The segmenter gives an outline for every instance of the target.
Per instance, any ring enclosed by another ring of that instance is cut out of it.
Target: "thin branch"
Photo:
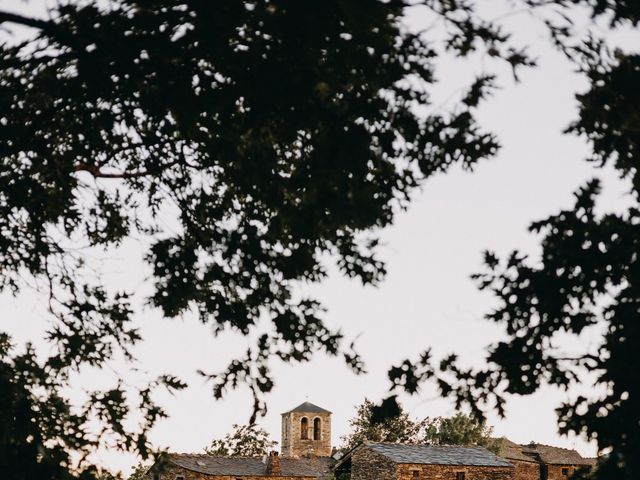
[[[74,167],[74,172],[86,171],[96,178],[113,179],[131,179],[155,175],[180,163],[180,159],[176,160],[161,166],[156,169],[150,170],[149,169],[132,171],[118,172],[103,172],[99,166],[90,164],[80,164]]]
[[[23,16],[18,14],[7,12],[0,11],[0,23],[9,22],[27,26],[41,30],[46,31],[52,29],[57,29],[56,25],[47,21]]]
[[[103,172],[99,167],[95,165],[85,164],[79,164],[74,169],[75,172],[85,171],[91,174],[94,178],[117,179],[128,179],[137,178],[150,175],[153,173],[147,170],[127,172],[115,172],[111,173]]]
[[[45,20],[33,18],[10,12],[0,11],[0,24],[7,23],[12,23],[38,29],[61,43],[70,47],[76,47],[77,43],[69,32],[61,28],[53,22]]]

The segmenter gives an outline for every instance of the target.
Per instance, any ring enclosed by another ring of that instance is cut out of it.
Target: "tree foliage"
[[[499,452],[500,446],[500,440],[492,438],[492,428],[486,425],[485,420],[479,420],[472,416],[461,412],[459,412],[450,417],[439,417],[426,419],[424,429],[424,433],[422,440],[427,443],[437,445],[469,445],[482,446],[495,453]]]
[[[362,371],[361,359],[344,343],[341,332],[325,326],[319,301],[294,295],[299,282],[320,280],[327,275],[322,259],[331,254],[343,274],[374,285],[384,277],[384,265],[377,257],[377,231],[390,224],[425,179],[456,164],[469,168],[498,151],[498,140],[475,123],[475,109],[496,84],[490,71],[469,79],[469,91],[448,110],[427,109],[440,55],[464,56],[478,51],[516,67],[535,64],[498,23],[482,19],[473,0],[415,2],[446,27],[439,38],[408,30],[402,20],[410,1],[288,0],[216,1],[80,0],[51,5],[46,16],[36,18],[0,10],[0,25],[29,27],[28,37],[4,36],[0,48],[0,290],[15,293],[35,283],[47,300],[51,323],[47,336],[51,349],[39,357],[32,347],[15,346],[5,334],[0,340],[0,377],[3,407],[0,462],[9,478],[91,478],[95,472],[87,454],[104,445],[148,455],[147,430],[165,413],[153,401],[152,386],[182,387],[180,380],[166,375],[135,393],[120,384],[101,392],[91,392],[84,408],[74,409],[62,391],[71,375],[85,367],[103,367],[117,355],[131,360],[131,347],[139,340],[131,291],[111,291],[91,269],[90,249],[114,252],[126,239],[137,238],[144,247],[154,289],[149,302],[170,319],[193,311],[216,332],[230,330],[249,336],[260,318],[270,319],[271,329],[221,374],[208,373],[216,398],[240,384],[248,384],[255,398],[254,415],[264,411],[262,396],[273,388],[269,360],[307,361],[315,351],[341,356],[355,371]],[[488,254],[488,272],[478,277],[482,287],[494,290],[502,304],[490,318],[504,324],[510,339],[491,348],[488,369],[466,371],[449,358],[433,369],[428,355],[390,371],[393,388],[416,392],[422,380],[438,376],[441,390],[477,411],[488,402],[502,407],[502,393],[531,393],[544,381],[567,386],[578,380],[576,367],[589,369],[610,392],[600,399],[581,399],[560,411],[563,431],[585,432],[614,452],[601,478],[638,478],[638,429],[637,414],[638,395],[631,368],[637,348],[635,245],[636,207],[624,215],[595,216],[596,182],[579,192],[576,209],[533,225],[544,237],[545,255],[537,266],[516,253],[504,263]],[[636,1],[522,0],[518,5],[541,12],[553,42],[584,72],[592,87],[580,98],[580,118],[568,129],[591,141],[594,161],[613,164],[626,176],[636,178],[638,134],[638,56],[608,51],[597,38],[603,26],[582,37],[570,20],[575,9],[589,10],[595,22],[605,20],[611,28],[640,20],[640,5]],[[560,358],[550,346],[557,331],[576,335],[596,320],[605,323],[609,331],[599,352],[571,359]],[[132,410],[144,417],[137,430],[126,428]],[[399,411],[391,395],[379,413]],[[597,310],[606,294],[615,298],[604,311]]]
[[[375,404],[366,398],[363,403],[357,407],[355,416],[349,421],[350,431],[347,435],[341,437],[343,450],[348,450],[366,441],[375,442],[402,443],[418,443],[424,432],[425,422],[415,421],[404,410],[401,406],[399,411],[396,415],[388,417],[381,421],[375,421]]]
[[[376,418],[379,407],[366,398],[363,403],[357,407],[355,416],[349,421],[350,432],[341,438],[343,443],[342,450],[348,450],[366,441],[373,442],[400,443],[423,443],[437,445],[476,445],[483,446],[495,452],[499,449],[499,443],[491,437],[492,428],[487,426],[485,422],[477,419],[470,415],[459,412],[450,417],[438,417],[415,420],[398,404],[399,411],[394,415]]]
[[[133,471],[129,477],[128,476],[127,480],[147,480],[146,476],[145,475],[149,469],[149,466],[142,463],[139,463],[139,464],[135,466]]]
[[[37,358],[33,349],[14,345],[3,335],[1,345],[4,411],[0,462],[12,478],[72,478],[93,472],[88,453],[103,445],[149,455],[147,431],[164,413],[153,401],[150,387],[133,393],[120,383],[107,391],[91,393],[84,409],[76,411],[61,390],[72,374],[88,366],[102,368],[114,357],[131,358],[131,349],[139,339],[131,291],[112,291],[93,270],[91,251],[113,252],[127,239],[136,238],[144,248],[154,290],[148,302],[170,319],[193,311],[217,333],[228,329],[249,336],[260,318],[270,318],[272,328],[222,374],[202,372],[212,380],[215,398],[240,384],[248,384],[255,396],[254,415],[265,411],[261,396],[273,387],[268,360],[307,361],[315,351],[342,356],[355,371],[362,371],[361,360],[342,341],[342,334],[325,326],[319,301],[292,293],[300,281],[319,281],[327,274],[321,258],[332,254],[343,274],[373,285],[385,275],[384,265],[376,258],[377,230],[390,224],[423,179],[456,163],[468,168],[497,151],[497,140],[474,122],[475,108],[492,87],[493,77],[485,74],[470,82],[469,94],[449,110],[418,114],[429,102],[437,54],[423,37],[402,24],[405,2],[378,2],[261,0],[239,2],[116,0],[106,2],[76,1],[51,4],[46,16],[36,18],[0,10],[1,27],[29,27],[28,36],[2,36],[0,61],[0,289],[17,294],[28,285],[36,285],[47,300],[50,319],[48,354]],[[432,1],[427,7],[451,26],[442,53],[465,54],[481,47],[514,65],[527,63],[526,57],[510,46],[509,39],[448,2]],[[125,426],[133,410],[144,418],[136,431]],[[182,388],[179,380],[165,375],[154,384]]]
[[[577,190],[573,207],[531,224],[530,230],[541,238],[541,256],[533,259],[516,250],[504,260],[489,251],[485,255],[486,270],[474,276],[480,288],[495,294],[497,305],[485,318],[503,326],[507,338],[488,347],[487,367],[467,368],[459,365],[455,353],[436,363],[428,351],[417,361],[407,361],[392,370],[393,390],[404,387],[415,393],[423,381],[434,380],[442,395],[453,398],[457,406],[468,405],[479,417],[486,408],[496,407],[503,415],[506,395],[531,395],[543,385],[552,385],[566,390],[575,385],[590,385],[592,392],[564,402],[557,410],[560,434],[574,433],[596,441],[604,456],[596,472],[580,472],[579,477],[603,479],[635,479],[640,473],[640,393],[637,375],[640,359],[640,272],[638,261],[640,243],[640,183],[638,173],[640,146],[640,96],[637,86],[640,81],[640,55],[609,50],[604,42],[592,36],[574,46],[566,46],[571,32],[554,27],[554,32],[561,46],[590,81],[589,90],[577,95],[579,106],[578,118],[567,128],[566,133],[584,136],[593,149],[588,160],[599,166],[612,165],[631,186],[628,198],[631,204],[626,211],[598,213],[597,202],[602,183],[596,178]],[[640,5],[613,2],[598,4],[594,15],[606,11],[613,16],[612,20],[638,25]],[[587,345],[580,340],[587,331],[604,331],[599,344]],[[565,346],[572,337],[583,347],[568,351]],[[393,409],[393,396],[387,399]]]
[[[250,457],[267,455],[278,444],[270,438],[268,433],[264,429],[254,424],[252,425],[233,425],[233,430],[222,439],[216,439],[205,449],[205,453],[217,456],[233,456]]]

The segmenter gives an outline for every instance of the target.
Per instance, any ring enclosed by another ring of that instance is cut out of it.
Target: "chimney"
[[[267,472],[266,470],[267,475],[276,476],[281,476],[281,469],[280,460],[278,452],[272,451],[269,455],[267,462]]]

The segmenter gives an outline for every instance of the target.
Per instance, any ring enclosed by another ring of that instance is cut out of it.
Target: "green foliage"
[[[357,407],[356,414],[349,422],[351,432],[341,438],[343,444],[342,449],[348,450],[365,441],[378,442],[403,443],[415,443],[419,441],[422,436],[425,423],[412,420],[406,412],[401,407],[397,415],[386,418],[379,422],[375,421],[375,404],[366,398],[363,403]]]
[[[439,417],[432,419],[427,419],[424,429],[423,441],[430,444],[441,445],[475,445],[482,446],[495,453],[499,452],[500,446],[500,441],[492,438],[492,428],[486,425],[484,421],[475,418],[469,415],[460,412],[451,417]]]
[[[88,464],[80,470],[73,464],[70,452],[78,452],[88,456],[101,444],[101,437],[109,435],[113,448],[125,450],[137,449],[144,456],[149,450],[146,434],[151,425],[158,419],[166,416],[166,412],[154,403],[149,393],[160,384],[172,390],[182,388],[182,383],[173,377],[162,377],[145,388],[133,392],[120,384],[110,389],[92,392],[85,406],[77,412],[71,410],[67,401],[60,393],[67,387],[69,369],[56,369],[50,363],[40,364],[33,348],[29,345],[24,353],[11,356],[11,346],[6,335],[0,334],[0,410],[0,457],[3,463],[10,459],[19,460],[20,469],[7,467],[7,475],[18,470],[16,478],[91,479],[97,476],[104,478],[109,475]],[[135,413],[140,414],[147,420],[138,432],[125,430],[124,424],[132,412],[130,397],[137,398]],[[93,419],[100,419],[100,428],[97,432],[92,427]]]
[[[268,455],[273,448],[277,445],[277,442],[271,440],[268,433],[263,429],[255,425],[233,425],[233,431],[229,433],[222,439],[217,439],[213,440],[209,447],[205,448],[205,453],[218,456],[232,456],[251,457]]]
[[[102,368],[115,356],[131,360],[131,349],[139,339],[130,291],[110,291],[93,271],[91,248],[113,254],[124,240],[134,237],[143,247],[154,290],[148,302],[170,319],[193,311],[217,333],[227,329],[249,336],[260,319],[270,318],[272,327],[222,373],[208,373],[216,399],[243,382],[254,392],[254,416],[265,411],[263,395],[274,387],[268,361],[307,362],[316,351],[341,356],[354,371],[363,371],[359,356],[343,343],[342,333],[324,325],[322,305],[313,298],[296,299],[293,292],[300,281],[319,281],[327,275],[321,259],[332,254],[344,275],[375,285],[385,274],[384,264],[376,257],[378,231],[392,222],[395,212],[407,206],[412,192],[428,177],[455,164],[468,168],[497,152],[497,140],[475,123],[475,109],[494,84],[490,74],[469,81],[471,92],[456,105],[424,115],[416,113],[429,105],[438,54],[424,37],[411,33],[402,21],[406,6],[403,2],[324,0],[303,2],[291,0],[209,1],[88,0],[53,3],[43,20],[0,10],[3,37],[0,54],[0,291],[18,293],[28,284],[39,285],[48,302],[51,325],[46,335],[51,347],[41,356],[9,348],[10,338],[2,341],[3,420],[0,461],[9,480],[20,478],[73,478],[93,471],[85,453],[103,446],[136,452],[144,458],[150,454],[146,433],[164,413],[152,400],[152,386],[183,387],[179,380],[166,376],[137,392],[119,385],[94,394],[79,412],[60,391],[72,374],[88,366]],[[493,56],[513,58],[509,39],[478,19],[460,20],[463,9],[435,0],[427,7],[450,25],[442,53],[458,55],[489,47]],[[27,37],[7,37],[5,28],[17,24],[31,28]],[[144,416],[139,429],[127,429],[127,418],[132,409]],[[98,425],[99,434],[88,433],[89,424]]]
[[[42,20],[0,10],[0,26],[18,24],[32,28],[32,38],[12,38],[0,44],[0,291],[18,293],[28,284],[41,285],[50,310],[49,349],[37,356],[31,347],[13,348],[7,335],[0,336],[1,427],[0,462],[7,480],[93,478],[98,474],[85,455],[104,445],[149,456],[148,429],[165,414],[152,400],[154,387],[182,388],[180,380],[166,375],[137,391],[118,384],[102,392],[93,392],[84,408],[74,408],[62,392],[72,374],[88,366],[102,368],[116,355],[131,360],[131,348],[138,340],[130,292],[107,290],[99,275],[89,275],[89,246],[112,254],[125,239],[136,238],[144,247],[154,289],[149,302],[170,319],[193,310],[217,332],[232,330],[250,336],[260,318],[271,319],[271,328],[223,373],[208,373],[216,399],[243,382],[254,392],[254,416],[265,411],[263,396],[274,387],[268,361],[304,362],[317,352],[341,356],[354,371],[363,371],[360,359],[323,320],[323,307],[313,298],[294,299],[298,282],[322,280],[327,274],[321,260],[331,254],[344,275],[374,285],[384,277],[385,266],[377,257],[378,235],[426,178],[455,164],[468,168],[496,153],[499,141],[475,122],[476,106],[491,92],[497,78],[489,71],[469,80],[470,90],[447,111],[427,108],[440,56],[481,52],[517,68],[535,64],[498,24],[481,18],[473,1],[424,0],[420,6],[444,24],[441,38],[409,32],[401,18],[411,5],[402,1],[290,0],[216,1],[85,0],[53,4]],[[638,339],[637,204],[624,215],[594,215],[597,182],[578,192],[576,208],[533,225],[543,237],[543,257],[537,265],[516,253],[504,262],[487,254],[487,271],[477,277],[482,287],[495,292],[500,305],[488,318],[504,325],[509,339],[490,348],[487,369],[465,370],[452,356],[434,366],[428,353],[391,370],[392,394],[373,414],[375,420],[401,412],[393,395],[397,388],[416,394],[422,381],[435,378],[442,393],[478,413],[489,404],[502,412],[504,393],[530,394],[545,382],[565,387],[580,380],[579,369],[588,369],[607,393],[601,398],[582,398],[560,409],[561,430],[596,437],[602,449],[613,449],[598,478],[640,479],[637,362]],[[634,53],[609,53],[597,38],[605,23],[583,36],[570,19],[581,8],[614,26],[639,24],[640,4],[636,1],[522,0],[548,27],[552,40],[590,81],[590,89],[579,98],[579,119],[568,128],[591,141],[594,161],[612,164],[638,188],[638,56]],[[601,350],[566,359],[550,347],[557,332],[576,335],[598,320],[608,328]],[[127,418],[133,409],[144,417],[139,429],[127,429]],[[614,298],[600,311],[603,298]]]
[[[489,251],[485,255],[486,271],[473,276],[480,288],[495,294],[498,306],[485,318],[504,326],[506,338],[488,348],[486,368],[462,368],[453,354],[439,362],[434,362],[429,351],[416,362],[408,361],[392,371],[393,390],[403,388],[415,392],[423,380],[435,380],[441,394],[453,398],[458,406],[467,405],[479,416],[484,409],[494,407],[503,415],[506,394],[530,395],[546,384],[566,389],[576,385],[591,385],[591,392],[565,402],[557,409],[560,433],[575,433],[597,441],[600,451],[605,452],[596,472],[582,472],[575,478],[618,479],[632,480],[640,476],[640,392],[636,374],[640,368],[640,321],[640,269],[638,265],[640,246],[640,178],[638,171],[640,148],[640,55],[609,51],[601,41],[591,37],[575,46],[560,45],[591,82],[589,90],[577,96],[580,117],[568,127],[567,132],[582,135],[591,143],[592,153],[588,159],[600,166],[612,164],[623,177],[630,180],[630,207],[623,213],[598,213],[597,199],[601,189],[599,180],[594,178],[576,192],[574,206],[530,225],[530,230],[541,238],[541,256],[534,260],[516,250],[503,260]],[[600,344],[584,345],[568,355],[562,346],[568,337],[579,338],[589,330],[604,331]],[[638,22],[638,3],[626,10],[622,2],[613,2],[617,23],[626,19],[635,26]],[[559,41],[568,41],[569,35],[558,37]]]
[[[421,420],[413,420],[402,407],[398,404],[399,412],[376,421],[376,404],[366,399],[363,403],[357,407],[355,416],[349,421],[350,433],[342,437],[342,450],[348,450],[366,441],[375,442],[402,443],[425,443],[437,445],[478,445],[483,446],[496,453],[499,448],[499,442],[491,437],[492,428],[487,426],[485,422],[463,413],[458,413],[451,417],[444,417],[428,418]]]
[[[149,465],[146,465],[142,463],[139,463],[139,464],[135,466],[133,471],[127,480],[149,480],[149,479],[145,477],[145,475],[149,469]]]

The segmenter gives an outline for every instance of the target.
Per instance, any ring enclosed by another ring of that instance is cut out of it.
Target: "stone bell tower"
[[[282,433],[281,444],[282,456],[289,457],[307,457],[311,456],[322,457],[328,457],[332,454],[331,433],[331,412],[308,402],[306,402],[282,414]]]

